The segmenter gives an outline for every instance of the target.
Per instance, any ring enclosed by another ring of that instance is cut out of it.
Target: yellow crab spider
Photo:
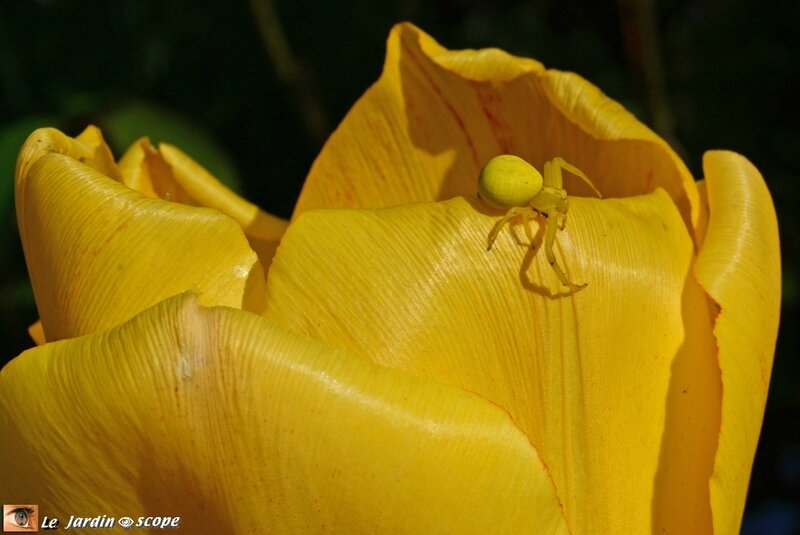
[[[587,283],[579,285],[570,282],[556,260],[553,248],[557,231],[565,228],[568,209],[568,197],[562,183],[562,170],[574,174],[585,182],[601,197],[603,197],[588,177],[580,170],[559,157],[553,159],[545,163],[543,176],[537,169],[521,158],[511,155],[501,155],[491,159],[483,168],[478,179],[478,196],[492,207],[508,212],[489,232],[487,251],[491,248],[501,229],[513,219],[517,217],[521,219],[528,240],[533,244],[533,235],[529,222],[539,214],[546,219],[546,229],[544,241],[544,247],[546,258],[563,285],[576,290],[585,287]],[[556,221],[550,222],[552,216]]]

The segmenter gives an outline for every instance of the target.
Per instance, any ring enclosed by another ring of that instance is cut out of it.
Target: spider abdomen
[[[537,169],[521,158],[511,155],[502,155],[493,158],[482,168],[478,181],[478,194],[486,203],[495,208],[505,210],[514,207],[528,206],[532,200],[543,188],[543,178]]]

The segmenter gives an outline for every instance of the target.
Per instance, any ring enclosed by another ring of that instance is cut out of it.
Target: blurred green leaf
[[[188,154],[228,187],[237,192],[241,192],[241,182],[235,167],[223,148],[205,130],[176,114],[143,102],[129,102],[99,116],[98,122],[107,141],[118,156],[132,143],[143,136],[149,137],[152,143],[166,142],[176,146]]]

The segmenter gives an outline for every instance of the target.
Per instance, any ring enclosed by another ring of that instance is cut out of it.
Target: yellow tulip
[[[20,154],[16,179],[19,226],[40,315],[42,344],[18,356],[0,372],[0,496],[4,503],[39,503],[43,514],[59,518],[180,516],[182,531],[192,533],[626,533],[737,534],[767,393],[777,330],[781,287],[777,224],[773,204],[760,173],[742,156],[721,150],[707,153],[703,162],[705,181],[697,184],[670,146],[581,77],[494,49],[449,51],[409,23],[391,30],[383,75],[357,103],[327,143],[310,172],[289,227],[233,194],[176,148],[139,141],[116,163],[94,127],[73,139],[51,129],[34,132]],[[490,252],[485,239],[502,214],[476,198],[477,178],[484,163],[497,154],[514,154],[536,166],[560,156],[587,174],[603,194],[601,201],[580,180],[564,177],[570,201],[569,221],[556,239],[556,253],[570,280],[589,283],[584,289],[565,291],[540,250],[544,227],[534,220],[534,249],[516,227],[502,231]]]

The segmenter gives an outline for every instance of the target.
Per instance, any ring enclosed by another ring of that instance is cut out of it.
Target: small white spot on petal
[[[191,366],[189,362],[185,357],[181,357],[179,364],[179,373],[181,378],[185,380],[191,378],[192,374]]]

